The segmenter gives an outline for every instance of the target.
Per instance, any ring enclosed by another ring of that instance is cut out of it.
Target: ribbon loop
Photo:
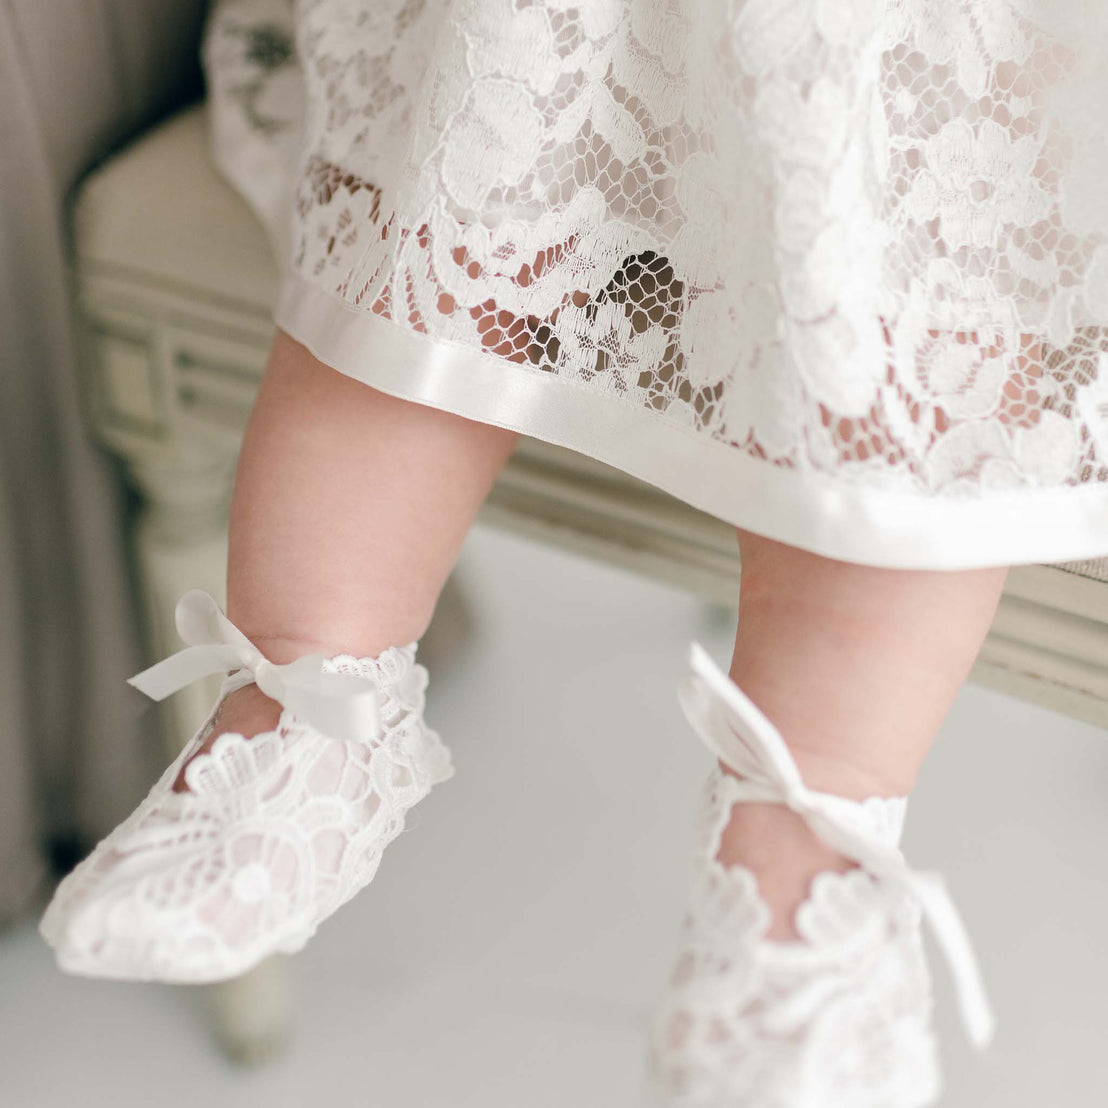
[[[214,598],[202,590],[190,590],[180,598],[175,611],[176,628],[188,646],[129,679],[129,684],[158,702],[180,689],[207,676],[246,669],[261,691],[327,736],[350,741],[369,741],[378,735],[378,687],[368,678],[352,674],[327,673],[324,669],[325,658],[318,654],[307,655],[285,665],[272,664],[224,614]]]
[[[719,760],[741,778],[735,796],[739,801],[766,800],[782,803],[802,817],[812,830],[828,846],[858,863],[875,877],[911,896],[919,905],[948,963],[968,1039],[979,1048],[987,1045],[996,1028],[975,954],[963,923],[940,875],[911,871],[898,848],[884,841],[859,815],[859,805],[849,799],[809,789],[802,780],[798,767],[779,731],[720,668],[699,644],[692,644],[690,660],[692,675],[680,689],[680,701],[690,724]]]

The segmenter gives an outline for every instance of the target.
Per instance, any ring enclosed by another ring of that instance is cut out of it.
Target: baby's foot
[[[682,689],[682,704],[692,726],[729,771],[715,768],[706,786],[690,909],[686,918],[682,952],[656,1028],[652,1063],[670,1105],[691,1108],[749,1105],[768,1108],[918,1108],[933,1103],[939,1088],[937,1053],[931,1024],[932,998],[920,931],[925,912],[951,965],[971,1038],[981,1046],[991,1034],[991,1019],[971,951],[945,890],[933,877],[909,871],[898,846],[907,800],[874,795],[862,801],[810,788],[778,731],[702,651],[693,652],[693,676]]]
[[[372,879],[385,848],[403,828],[406,811],[451,774],[449,753],[422,718],[427,671],[415,662],[416,644],[388,648],[372,659],[346,656],[307,658],[288,666],[273,666],[222,616],[213,639],[201,634],[195,615],[218,610],[210,597],[192,595],[177,626],[191,647],[135,679],[152,695],[162,695],[237,658],[243,667],[227,677],[220,695],[223,708],[202,727],[137,808],[60,884],[40,927],[66,970],[96,976],[178,982],[215,981],[242,973],[273,953],[299,950],[324,920]],[[259,680],[281,703],[262,694],[250,679]]]

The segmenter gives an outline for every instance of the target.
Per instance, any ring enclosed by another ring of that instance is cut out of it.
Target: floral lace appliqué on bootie
[[[693,728],[733,774],[715,768],[706,785],[690,908],[684,926],[682,951],[652,1039],[652,1069],[665,1102],[675,1108],[922,1108],[935,1103],[941,1088],[937,1046],[932,1027],[933,997],[921,937],[922,920],[928,920],[951,968],[964,1021],[973,1044],[983,1047],[992,1036],[993,1021],[968,938],[940,877],[910,871],[898,847],[908,801],[903,797],[873,797],[860,802],[806,788],[785,742],[770,722],[697,645],[693,647],[691,676],[681,689],[681,704]],[[856,870],[819,873],[795,916],[797,941],[768,940],[771,915],[751,870],[717,861],[722,836],[736,802],[786,803],[828,846],[858,863]]]
[[[281,667],[266,660],[203,592],[184,595],[177,609],[177,628],[190,646],[131,680],[156,700],[201,677],[229,670],[213,712],[136,809],[59,885],[39,927],[64,970],[91,976],[186,983],[212,982],[241,974],[272,953],[300,950],[323,921],[373,879],[385,847],[403,830],[406,811],[452,774],[449,752],[423,719],[427,670],[415,662],[416,644],[389,648],[374,658],[311,656]],[[252,681],[284,708],[275,729],[248,738],[236,733],[220,734],[209,751],[199,753],[226,695]],[[173,791],[182,766],[189,792]]]

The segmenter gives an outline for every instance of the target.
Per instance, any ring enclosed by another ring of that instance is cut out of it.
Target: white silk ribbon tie
[[[213,597],[201,590],[189,590],[176,605],[175,620],[179,636],[188,644],[185,648],[129,679],[129,684],[158,702],[180,689],[207,676],[239,670],[249,671],[260,691],[328,737],[351,741],[369,741],[378,734],[378,689],[370,679],[356,675],[324,672],[324,655],[312,654],[280,666],[269,661],[221,610]]]
[[[781,734],[699,645],[693,643],[690,660],[692,675],[680,689],[681,705],[692,726],[720,761],[739,775],[736,792],[738,799],[782,803],[799,815],[825,844],[861,865],[876,878],[916,899],[949,965],[967,1037],[978,1048],[985,1046],[993,1036],[995,1023],[972,944],[940,874],[911,871],[899,849],[883,841],[860,816],[858,804],[841,797],[808,789]]]

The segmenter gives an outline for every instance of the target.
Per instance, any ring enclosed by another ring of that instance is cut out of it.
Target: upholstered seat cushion
[[[153,130],[87,179],[74,208],[74,240],[80,267],[136,275],[203,298],[236,302],[268,312],[277,292],[278,271],[264,231],[238,193],[219,176],[210,159],[204,107],[194,105]]]

